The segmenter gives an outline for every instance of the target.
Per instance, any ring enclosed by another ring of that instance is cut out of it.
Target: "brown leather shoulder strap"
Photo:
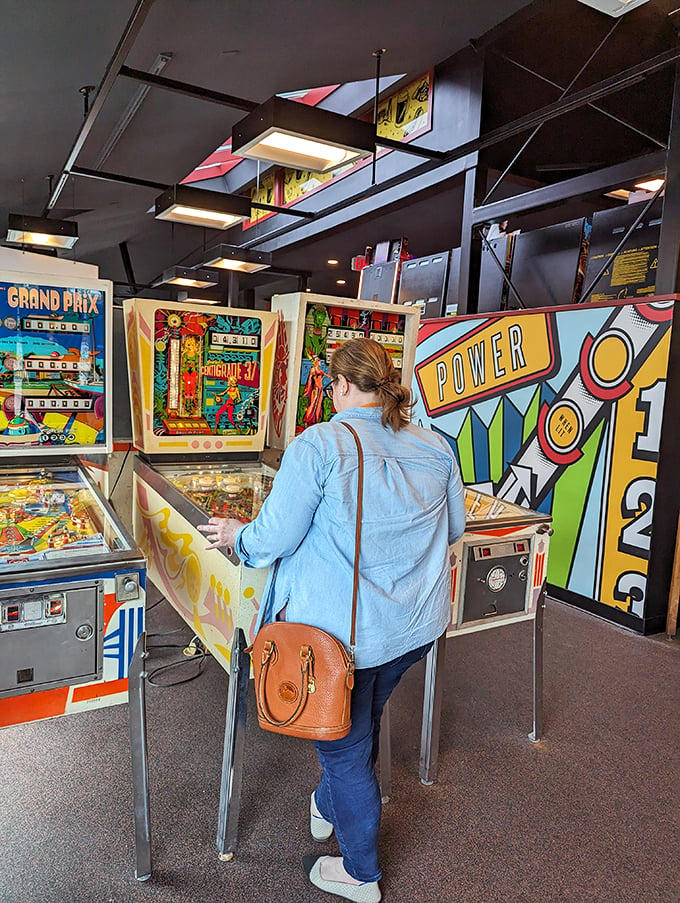
[[[356,619],[359,576],[359,563],[362,519],[363,499],[364,465],[363,451],[358,435],[352,426],[343,421],[342,425],[348,429],[352,435],[357,446],[358,458],[357,512],[356,517],[355,542],[354,570],[351,625],[350,642],[350,651],[353,659],[354,653],[356,630]]]

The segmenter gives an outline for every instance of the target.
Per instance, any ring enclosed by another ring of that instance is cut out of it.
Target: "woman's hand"
[[[228,554],[232,554],[235,538],[237,533],[244,525],[242,522],[234,518],[227,518],[211,517],[207,523],[208,524],[198,525],[197,529],[205,534],[209,542],[205,549],[213,549],[225,547]]]

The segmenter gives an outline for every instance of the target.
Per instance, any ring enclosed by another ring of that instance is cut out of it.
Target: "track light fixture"
[[[250,217],[251,207],[250,200],[245,197],[195,188],[180,184],[171,186],[155,200],[155,218],[211,228],[226,229]]]
[[[579,0],[583,3],[611,16],[618,17],[649,1],[647,0]]]
[[[78,226],[76,222],[9,213],[8,218],[8,226],[6,240],[13,243],[36,246],[68,249],[73,248],[78,239]]]
[[[238,272],[253,273],[271,267],[272,263],[272,257],[270,253],[257,251],[249,248],[243,248],[236,246],[221,244],[207,251],[208,258],[204,261],[203,266],[214,267]]]
[[[219,274],[212,270],[204,268],[190,268],[178,266],[174,266],[165,270],[160,279],[153,283],[154,288],[161,285],[173,285],[191,288],[205,288],[217,285],[219,284]]]
[[[258,107],[237,123],[232,130],[232,154],[263,160],[284,166],[317,172],[326,172],[374,152],[376,143],[376,129],[375,124],[275,96]]]

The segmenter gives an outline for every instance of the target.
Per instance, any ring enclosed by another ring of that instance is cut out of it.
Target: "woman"
[[[258,621],[282,619],[319,626],[349,644],[358,464],[354,439],[341,422],[348,421],[360,436],[365,462],[364,494],[351,733],[341,740],[314,743],[323,772],[310,804],[310,827],[313,839],[324,842],[335,832],[342,856],[303,857],[304,869],[316,887],[350,900],[374,903],[380,901],[378,851],[381,799],[375,771],[381,714],[384,705],[406,669],[423,657],[449,624],[451,591],[448,547],[462,535],[465,524],[464,496],[458,468],[447,443],[437,435],[409,423],[410,391],[402,386],[387,352],[372,339],[350,339],[333,353],[330,364],[335,415],[331,422],[312,425],[287,448],[271,491],[255,521],[245,526],[237,520],[213,518],[202,528],[210,541],[208,548],[232,547],[247,566],[264,567],[281,560]]]

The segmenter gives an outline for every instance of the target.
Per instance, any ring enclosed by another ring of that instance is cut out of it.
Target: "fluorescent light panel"
[[[665,184],[665,180],[660,178],[654,179],[648,180],[635,184],[635,188],[642,190],[648,191],[654,193]]]
[[[580,0],[580,2],[597,10],[611,16],[618,17],[649,1],[647,0]]]
[[[167,284],[193,288],[205,288],[219,284],[219,274],[213,272],[208,269],[189,268],[178,266],[173,266],[163,272],[161,279],[154,283],[155,286]]]
[[[222,244],[208,250],[208,257],[202,265],[238,272],[253,273],[272,267],[272,258],[270,253],[257,251],[252,249]]]
[[[317,172],[327,172],[374,152],[376,133],[375,124],[274,96],[235,125],[232,130],[232,154],[266,161],[284,166]]]
[[[155,218],[163,220],[178,222],[210,228],[226,229],[250,217],[250,199],[241,196],[199,189],[181,185],[173,185],[157,198],[155,204]]]
[[[63,220],[51,220],[44,217],[36,217],[17,214],[8,214],[7,242],[37,246],[71,249],[78,240],[78,226],[75,222]]]

